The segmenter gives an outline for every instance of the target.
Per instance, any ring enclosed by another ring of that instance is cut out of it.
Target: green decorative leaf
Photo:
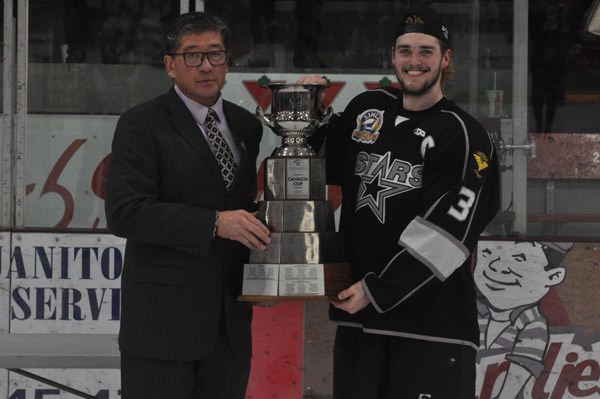
[[[266,86],[270,83],[270,79],[265,75],[262,75],[258,81],[258,82],[260,86]]]
[[[379,81],[380,86],[383,87],[389,87],[392,83],[390,79],[386,76]]]

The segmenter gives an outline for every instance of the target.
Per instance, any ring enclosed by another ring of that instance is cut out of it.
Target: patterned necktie
[[[216,159],[221,169],[221,172],[228,188],[233,181],[237,167],[234,155],[230,147],[224,138],[218,127],[217,123],[219,119],[214,109],[209,108],[205,123],[208,137],[213,147]]]

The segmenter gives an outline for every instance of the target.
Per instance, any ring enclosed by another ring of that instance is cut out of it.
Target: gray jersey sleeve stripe
[[[370,301],[370,302],[379,313],[383,313],[384,312],[376,302],[363,278],[363,280],[361,280],[362,287]],[[371,272],[367,274],[373,274],[375,273]]]
[[[468,163],[470,144],[469,135],[468,137],[467,129],[464,122],[460,117],[459,115],[454,112],[446,110],[442,110],[441,112],[452,114],[459,122],[462,128],[463,133],[465,141],[465,155],[463,167],[462,177],[465,178],[466,174]]]
[[[397,302],[387,309],[381,308],[375,299],[370,291],[368,286],[365,281],[365,279],[361,280],[363,288],[365,292],[371,303],[378,313],[385,313],[393,309],[402,303],[409,298],[416,292],[417,292],[430,281],[436,276],[432,275],[432,276],[416,287]],[[367,275],[375,273],[370,272]]]
[[[469,255],[468,249],[458,240],[437,226],[420,217],[415,217],[402,233],[399,242],[399,244],[404,246],[410,254],[428,267],[439,279],[443,281],[465,262]]]

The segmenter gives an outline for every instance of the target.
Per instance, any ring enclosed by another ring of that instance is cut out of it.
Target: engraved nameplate
[[[257,295],[274,296],[278,295],[279,275],[279,265],[275,264],[244,264],[244,271],[242,295]]]
[[[280,264],[279,287],[279,296],[300,296],[304,295],[317,296],[325,295],[325,282],[323,264]]]

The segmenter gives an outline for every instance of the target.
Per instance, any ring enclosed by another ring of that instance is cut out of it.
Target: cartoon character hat
[[[442,18],[434,9],[426,6],[415,6],[408,9],[405,14],[401,17],[395,30],[395,39],[404,34],[413,32],[422,33],[433,36],[437,38],[448,45],[449,45],[449,31]]]

